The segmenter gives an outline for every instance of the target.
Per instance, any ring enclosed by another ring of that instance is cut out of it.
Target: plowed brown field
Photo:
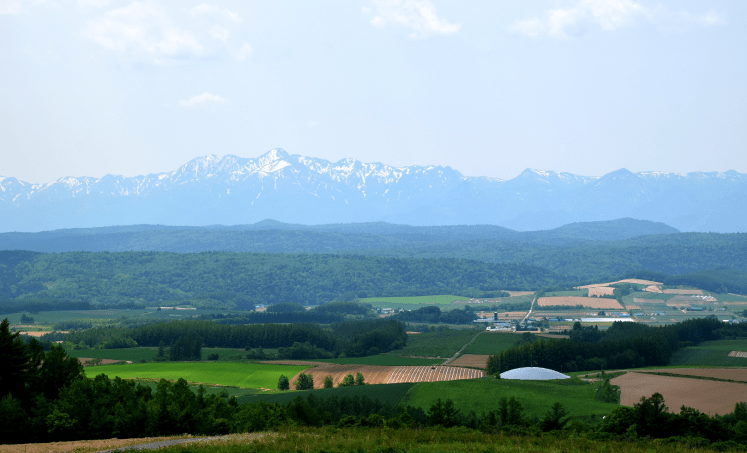
[[[582,306],[590,308],[609,309],[623,309],[623,307],[614,299],[573,296],[557,296],[555,297],[545,297],[539,298],[538,303],[539,307],[552,306],[567,306],[569,307]]]
[[[678,368],[675,369],[644,370],[648,372],[656,372],[676,374],[704,377],[708,377],[720,379],[726,379],[738,381],[743,381],[747,382],[747,368]],[[745,388],[746,396],[747,394],[747,388]]]
[[[315,388],[322,388],[325,376],[332,376],[334,387],[338,386],[349,373],[356,377],[359,372],[363,374],[366,383],[375,384],[406,382],[425,382],[479,378],[485,374],[480,370],[469,369],[453,366],[406,366],[402,367],[388,366],[362,365],[351,364],[347,365],[333,364],[322,364],[316,367],[307,369],[303,371],[313,377]],[[291,386],[296,382],[298,374],[291,379]]]
[[[611,287],[597,286],[599,287],[592,287],[588,288],[588,295],[591,296],[596,296],[613,295],[614,293],[614,289],[615,288]]]
[[[480,370],[471,369],[452,366],[409,366],[405,367],[397,367],[384,383],[419,382],[448,381],[463,379],[472,379],[479,378],[484,376],[484,372]]]
[[[486,368],[489,355],[468,354],[464,354],[449,364],[452,366],[462,367],[479,368]]]
[[[710,415],[731,413],[734,409],[735,403],[747,399],[747,385],[738,383],[723,382],[686,378],[649,375],[631,372],[611,380],[611,384],[621,386],[621,405],[632,406],[640,401],[641,397],[648,397],[657,392],[663,395],[666,404],[672,412],[678,412],[682,405],[693,408]]]

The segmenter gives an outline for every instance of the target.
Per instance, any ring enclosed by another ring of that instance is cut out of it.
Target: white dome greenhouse
[[[523,380],[544,380],[567,379],[570,377],[554,370],[538,367],[525,367],[523,368],[518,368],[507,371],[500,374],[500,379]]]

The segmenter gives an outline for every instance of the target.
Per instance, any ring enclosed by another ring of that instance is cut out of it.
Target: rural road
[[[534,305],[537,300],[537,298],[536,296],[533,300],[529,310],[525,316],[522,320],[520,324],[524,323],[528,317],[532,314],[533,308]]]
[[[441,364],[441,366],[447,365],[456,359],[468,345],[475,341],[475,339],[481,334],[485,331],[481,331],[466,344],[457,352],[450,358]]]

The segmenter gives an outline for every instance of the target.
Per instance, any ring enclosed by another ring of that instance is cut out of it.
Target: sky
[[[747,170],[747,3],[743,1],[552,0],[527,2],[411,0],[219,1],[0,0],[0,175],[40,184],[68,176],[140,175],[174,170],[195,157],[211,154],[256,157],[272,149],[335,161],[349,157],[392,165],[447,165],[466,175],[511,179],[528,167],[597,177],[615,170],[678,172]]]

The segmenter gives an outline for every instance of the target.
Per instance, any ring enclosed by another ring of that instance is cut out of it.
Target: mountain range
[[[283,149],[274,149],[255,159],[212,155],[194,159],[171,172],[132,177],[107,175],[99,179],[88,177],[66,177],[49,184],[32,184],[9,177],[0,177],[0,231],[30,232],[68,228],[86,228],[116,225],[155,224],[190,226],[252,224],[266,219],[311,225],[374,222],[416,225],[499,225],[516,230],[547,230],[576,222],[603,221],[627,217],[665,223],[681,231],[739,232],[747,229],[747,175],[734,171],[679,174],[655,172],[635,173],[622,169],[600,177],[590,177],[558,172],[527,169],[515,178],[507,180],[485,177],[468,177],[447,166],[423,166],[395,167],[377,163],[364,163],[351,158],[336,162],[286,153]]]

